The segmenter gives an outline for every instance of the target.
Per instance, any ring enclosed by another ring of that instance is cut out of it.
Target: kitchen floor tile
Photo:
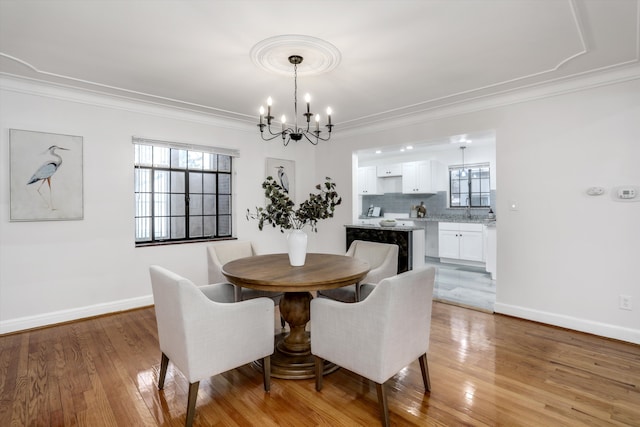
[[[426,265],[436,267],[436,275],[434,289],[434,299],[439,301],[490,312],[494,311],[496,285],[495,280],[492,280],[490,274],[480,267],[471,267],[454,264],[440,263],[437,258],[426,258]]]

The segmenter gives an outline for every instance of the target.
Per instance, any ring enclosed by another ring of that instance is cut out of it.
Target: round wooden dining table
[[[288,254],[273,254],[253,256],[230,261],[222,266],[222,274],[234,285],[260,290],[279,292],[285,292],[279,303],[280,313],[289,326],[290,332],[277,335],[274,353],[271,357],[271,375],[276,378],[295,379],[313,378],[315,375],[314,360],[311,354],[310,336],[305,327],[310,320],[310,302],[313,297],[311,291],[337,288],[361,282],[371,268],[367,262],[352,257],[330,254],[308,253],[303,266],[290,266]],[[323,374],[333,372],[338,367],[329,362],[325,362]]]

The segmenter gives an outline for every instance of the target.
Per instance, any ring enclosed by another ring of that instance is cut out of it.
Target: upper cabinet
[[[399,164],[394,164],[379,166],[376,167],[377,172],[377,176],[380,178],[391,177],[402,176],[402,164],[398,163]]]
[[[358,168],[358,195],[375,195],[387,193],[396,193],[401,192],[405,194],[430,194],[446,190],[447,175],[446,168],[442,163],[434,160],[420,161],[392,164],[385,166],[363,166]]]
[[[358,195],[366,195],[379,194],[378,185],[378,177],[377,175],[376,166],[369,166],[365,167],[358,167]]]
[[[442,181],[444,172],[442,164],[436,161],[419,161],[415,162],[402,163],[402,192],[405,194],[417,194],[436,193]]]

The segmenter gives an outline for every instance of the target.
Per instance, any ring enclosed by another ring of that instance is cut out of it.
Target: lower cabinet
[[[439,241],[439,258],[443,259],[467,261],[484,262],[484,225],[475,223],[454,223],[440,222],[438,231]]]

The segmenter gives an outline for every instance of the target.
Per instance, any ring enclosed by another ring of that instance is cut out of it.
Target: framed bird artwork
[[[266,167],[265,178],[269,176],[273,177],[289,196],[289,197],[295,203],[295,163],[293,160],[289,160],[270,158],[266,158]]]
[[[10,153],[10,221],[78,220],[83,219],[83,137],[77,136],[13,129],[9,129]]]

